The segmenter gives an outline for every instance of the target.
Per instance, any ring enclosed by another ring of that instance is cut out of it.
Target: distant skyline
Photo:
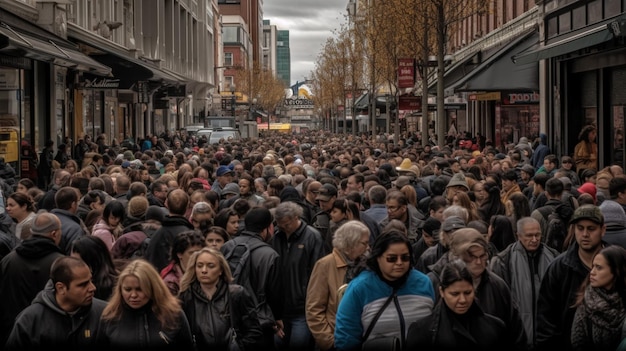
[[[341,24],[346,22],[344,17],[346,13],[347,0],[326,0],[304,1],[282,0],[265,0],[263,6],[264,19],[269,20],[271,25],[276,25],[278,30],[289,30],[291,59],[291,85],[311,78],[311,73],[315,68],[316,59],[327,39],[333,35],[332,31],[339,29]]]

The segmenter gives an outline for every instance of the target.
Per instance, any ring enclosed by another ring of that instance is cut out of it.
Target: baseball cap
[[[457,216],[451,216],[447,218],[446,218],[442,224],[441,226],[441,230],[447,232],[453,231],[458,229],[465,228],[466,226],[464,220]]]
[[[233,172],[228,166],[222,165],[223,166],[219,166],[216,172],[216,175],[219,176],[223,176],[225,175]]]
[[[587,205],[583,205],[577,208],[572,216],[571,221],[570,219],[570,224],[573,224],[585,219],[590,220],[600,225],[604,224],[604,217],[599,207],[594,205],[589,204]]]
[[[329,201],[332,197],[337,196],[338,190],[337,192],[337,188],[333,185],[327,183],[320,187],[318,195],[316,196],[316,200]]]

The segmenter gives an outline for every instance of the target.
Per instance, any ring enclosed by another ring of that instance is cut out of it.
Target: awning
[[[376,97],[376,108],[380,110],[382,114],[385,113],[387,104],[387,98],[390,98],[389,104],[391,110],[394,110],[396,106],[395,95],[380,95]],[[356,100],[354,105],[356,110],[368,110],[370,104],[369,99],[369,91],[360,97]]]
[[[517,65],[510,60],[511,55],[519,53],[526,50],[538,41],[538,33],[533,31],[522,35],[507,44],[483,62],[471,72],[449,87],[446,93],[451,94],[460,91],[500,91],[504,90],[527,91],[537,91],[539,88],[538,80],[539,76],[537,62],[533,61],[523,65]]]
[[[512,57],[513,62],[517,65],[523,65],[532,62],[536,62],[540,60],[563,55],[603,43],[613,39],[614,35],[609,29],[607,23],[594,28],[544,46],[537,45],[527,52],[522,52]]]
[[[446,67],[444,74],[444,90],[449,89],[447,88],[454,84],[459,80],[474,70],[478,64],[479,60],[475,60],[481,55],[480,50],[472,55],[470,55],[462,60],[457,61],[449,67]],[[437,80],[435,79],[428,85],[428,90],[429,94],[436,94],[437,84]]]
[[[164,84],[177,85],[183,83],[182,77],[176,75],[165,71],[153,64],[124,54],[111,51],[105,51],[104,53],[90,55],[97,61],[112,68],[113,75],[117,78],[133,82],[142,81],[155,81]]]
[[[48,62],[80,71],[84,71],[103,76],[109,76],[112,69],[92,59],[88,56],[80,52],[77,47],[61,38],[55,37],[51,32],[45,36],[39,36],[33,33],[26,32],[23,28],[28,28],[31,24],[24,20],[18,19],[12,19],[10,24],[4,21],[6,13],[3,13],[3,19],[0,23],[0,52],[12,56],[23,57],[27,57],[35,60]],[[15,23],[20,22],[24,22],[24,26]]]

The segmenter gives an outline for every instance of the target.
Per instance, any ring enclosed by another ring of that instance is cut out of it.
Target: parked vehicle
[[[236,128],[226,127],[217,127],[215,128],[205,128],[201,129],[196,132],[197,137],[206,136],[208,143],[211,144],[218,143],[222,139],[225,141],[234,141],[241,140],[241,136],[240,132]]]

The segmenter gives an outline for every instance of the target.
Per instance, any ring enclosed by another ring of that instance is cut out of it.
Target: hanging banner
[[[406,59],[398,59],[398,88],[411,88],[415,86],[415,60],[410,58]]]
[[[399,109],[402,111],[417,111],[421,110],[421,96],[400,96],[399,99]]]

